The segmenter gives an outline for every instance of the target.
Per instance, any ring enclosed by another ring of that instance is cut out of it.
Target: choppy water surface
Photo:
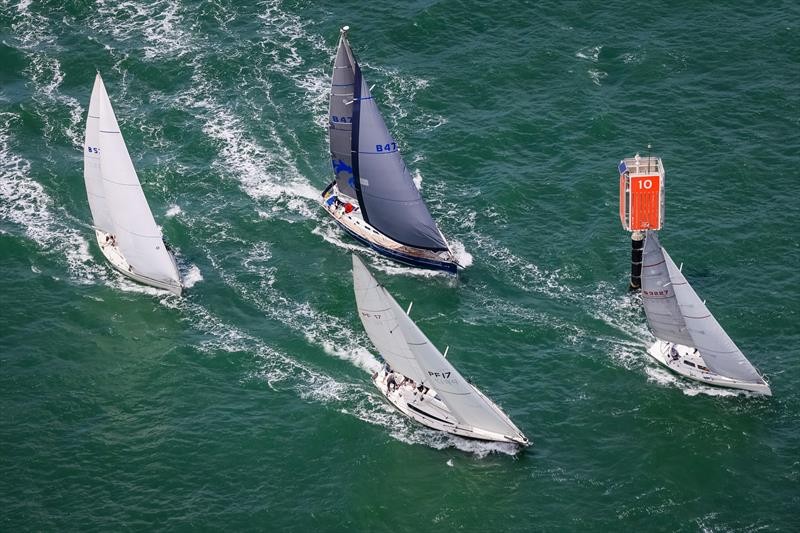
[[[466,2],[416,2],[405,4],[195,1],[3,2],[0,8],[0,515],[2,530],[127,529],[411,530],[792,530],[800,513],[800,434],[797,191],[800,180],[800,11],[794,3],[723,5],[691,2],[632,9],[620,2],[486,5]],[[330,176],[326,132],[327,82],[339,28],[346,23],[368,80],[436,219],[468,267],[457,279],[398,266],[362,249],[336,229],[316,202]],[[661,240],[737,343],[770,380],[775,396],[765,399],[679,380],[647,359],[648,334],[638,296],[626,294],[629,243],[617,220],[616,162],[651,143],[667,167],[667,221]],[[536,445],[518,456],[510,448],[448,437],[414,425],[384,404],[368,377],[380,364],[356,316],[349,269],[351,251],[363,255],[400,303],[415,301],[413,317],[460,369],[502,406]],[[82,176],[82,134],[95,70],[102,73],[151,207],[171,243],[190,288],[181,299],[128,282],[110,269],[94,244]]]

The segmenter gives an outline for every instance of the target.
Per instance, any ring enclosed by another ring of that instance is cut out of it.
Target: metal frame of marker
[[[661,158],[654,156],[641,157],[638,153],[633,157],[621,160],[618,166],[619,174],[620,202],[619,213],[621,222],[625,230],[632,232],[631,241],[631,275],[629,289],[638,290],[641,286],[642,252],[646,230],[660,230],[663,224],[665,209],[665,171]]]

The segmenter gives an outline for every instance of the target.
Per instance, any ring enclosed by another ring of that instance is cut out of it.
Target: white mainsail
[[[393,369],[413,379],[418,385],[423,384],[436,391],[437,395],[462,425],[507,436],[526,440],[518,428],[493,404],[464,379],[461,375],[435,347],[411,320],[386,289],[379,284],[358,258],[353,255],[353,273],[356,297],[360,317],[370,339]]]
[[[764,380],[726,333],[688,282],[653,232],[648,232],[645,252],[642,285],[646,314],[656,337],[668,341],[696,348],[709,368],[715,373],[726,377],[756,384],[763,384]],[[656,313],[652,304],[654,297],[648,294],[654,287],[653,282],[665,287],[660,297],[662,301],[674,300],[674,304],[661,305],[660,311],[668,311],[670,324],[678,326],[677,334],[671,335],[663,326],[663,315]],[[669,282],[658,279],[663,277],[663,273],[659,273],[658,269],[648,265],[653,258],[658,259],[660,254]]]
[[[409,348],[405,340],[390,302],[394,301],[390,294],[380,285],[357,257],[353,255],[353,270],[354,288],[359,316],[370,339],[387,363],[396,371],[418,383],[425,381],[425,374],[417,363],[414,355]]]
[[[99,112],[99,141],[100,169],[106,204],[111,215],[116,242],[130,267],[138,274],[154,280],[180,286],[180,277],[172,258],[164,244],[162,235],[153,218],[128,152],[109,99],[99,74],[95,82]]]
[[[99,99],[99,93],[105,92],[99,72],[95,80],[90,101],[85,131],[84,154],[84,177],[90,209],[92,214],[94,227],[106,233],[115,234],[112,218],[109,211],[103,186],[100,165],[99,130],[99,114],[100,110]]]

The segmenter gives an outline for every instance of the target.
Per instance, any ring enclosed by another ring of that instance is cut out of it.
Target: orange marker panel
[[[660,216],[660,179],[658,175],[653,176],[643,176],[631,177],[630,182],[630,230],[634,230],[659,229],[661,225]]]

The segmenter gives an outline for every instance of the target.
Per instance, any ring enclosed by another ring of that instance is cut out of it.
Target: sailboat
[[[96,77],[90,101],[85,133],[84,154],[84,178],[97,241],[103,254],[113,267],[126,276],[141,283],[170,291],[177,295],[182,293],[182,283],[174,256],[165,243],[148,205],[122,135],[100,74]]]
[[[468,438],[527,446],[531,443],[501,409],[461,375],[446,358],[447,350],[442,354],[408,316],[408,311],[404,311],[386,289],[378,283],[362,262],[353,254],[353,275],[355,295],[360,319],[370,339],[385,361],[385,365],[371,377],[375,385],[391,404],[408,417],[427,427]]]
[[[334,179],[322,193],[323,207],[346,232],[361,243],[390,258],[414,266],[456,273],[459,265],[447,241],[432,218],[401,156],[397,142],[392,138],[353,53],[347,38],[348,27],[344,26],[341,31],[331,83],[329,117],[329,140]]]
[[[770,387],[730,338],[695,292],[667,252],[661,245],[655,232],[648,230],[643,255],[642,296],[648,323],[657,340],[647,351],[654,359],[676,373],[694,380],[712,385],[740,389],[771,396]]]

